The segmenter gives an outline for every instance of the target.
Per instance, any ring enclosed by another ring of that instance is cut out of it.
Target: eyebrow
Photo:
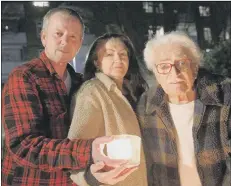
[[[61,29],[63,28],[57,27],[55,28],[55,32],[59,31],[57,32],[64,32],[62,33],[66,32]],[[68,32],[69,35],[76,35],[80,32],[76,32],[72,31],[73,32]]]
[[[161,59],[160,62],[171,61],[171,59]]]

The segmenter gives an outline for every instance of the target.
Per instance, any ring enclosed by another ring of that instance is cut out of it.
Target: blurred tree
[[[231,77],[231,40],[221,41],[215,48],[209,52],[205,52],[204,55],[204,67],[210,70],[215,73]]]
[[[177,21],[177,14],[173,11],[176,10],[177,6],[176,2],[174,2],[168,1],[170,2],[166,2],[162,3],[164,4],[164,30],[165,32],[169,32],[174,30],[176,29]]]
[[[66,1],[61,3],[60,4],[59,6],[69,7],[77,11],[81,16],[85,25],[85,33],[89,33],[89,28],[93,21],[94,17],[93,12],[90,7],[91,6],[85,6],[85,3],[83,2],[77,2],[69,1],[71,2]]]
[[[228,30],[227,27],[229,26],[227,21],[231,16],[231,2],[211,2],[211,25],[213,32],[212,31],[214,43],[216,44],[220,42],[221,40],[225,40],[225,34],[227,30],[229,32],[229,35],[231,35],[231,31],[230,29]]]
[[[92,22],[91,31],[93,34],[94,32],[96,36],[104,34],[106,32],[112,32],[123,33],[129,36],[133,43],[136,49],[138,55],[142,54],[142,49],[143,51],[145,41],[144,39],[145,27],[143,26],[144,22],[143,11],[142,6],[142,2],[99,2],[91,5],[91,7],[93,11],[94,17]]]
[[[231,2],[191,2],[192,7],[192,11],[194,12],[195,21],[197,29],[198,41],[200,47],[204,48],[209,47],[211,48],[215,46],[221,41],[225,39],[227,31],[230,37],[231,32],[229,20],[231,16]],[[212,41],[209,45],[205,43],[204,36],[204,27],[207,27],[211,29]],[[209,16],[201,16],[198,8],[201,6],[208,7],[209,9]]]

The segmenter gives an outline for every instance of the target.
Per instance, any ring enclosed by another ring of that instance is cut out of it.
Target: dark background
[[[156,34],[177,30],[185,31],[195,41],[196,41],[203,51],[204,55],[204,59],[200,64],[215,73],[231,76],[231,2],[208,2],[172,2],[162,1],[148,2],[143,1],[127,2],[94,2],[65,2],[61,1],[43,2],[7,2],[1,1],[1,65],[2,69],[1,74],[1,79],[2,87],[7,79],[8,75],[13,68],[26,62],[37,56],[43,49],[40,39],[40,32],[42,24],[42,19],[46,12],[50,9],[61,5],[74,7],[80,13],[84,20],[86,27],[84,42],[80,52],[71,63],[74,67],[76,71],[81,72],[84,66],[84,62],[87,51],[94,39],[106,32],[114,32],[123,33],[129,36],[135,46],[140,63],[141,70],[144,77],[150,85],[155,84],[154,78],[150,72],[148,72],[144,65],[142,53],[144,46],[148,39]],[[4,134],[2,131],[2,139],[4,139]]]

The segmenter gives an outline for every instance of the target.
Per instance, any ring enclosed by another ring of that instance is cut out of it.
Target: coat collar
[[[116,83],[109,77],[103,73],[102,72],[98,72],[96,73],[95,74],[95,75],[104,85],[107,89],[108,91],[112,91],[116,89],[117,87]]]
[[[128,80],[126,79],[123,80],[123,91],[121,92],[118,88],[115,82],[108,76],[101,72],[97,72],[96,74],[95,72],[95,75],[104,85],[107,89],[109,91],[114,91],[118,92],[118,91],[124,94],[124,96],[129,95],[130,95],[135,102],[137,101],[137,99],[134,94],[132,90],[132,88]]]
[[[203,104],[208,105],[214,105],[218,106],[229,105],[231,104],[231,79],[220,75],[214,74],[211,73],[204,69],[200,69],[198,73],[198,77],[195,82],[195,86],[197,93],[197,99],[200,99]]]

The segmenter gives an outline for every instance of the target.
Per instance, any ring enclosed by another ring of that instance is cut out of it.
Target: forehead
[[[100,44],[99,45],[96,50],[97,50],[97,55],[101,56],[102,55],[107,51],[115,51],[119,52],[117,51],[122,51],[126,50],[127,52],[127,47],[125,45],[120,39],[116,38],[112,38],[107,41]]]
[[[81,29],[81,24],[79,20],[78,19],[78,18],[72,16],[64,12],[58,12],[54,13],[54,14],[50,16],[48,24],[49,24],[49,26],[67,25],[71,25],[80,27]]]
[[[122,50],[127,49],[125,45],[120,39],[116,38],[113,38],[109,39],[109,40],[105,42],[104,46],[106,50],[111,50],[109,49],[114,50]]]
[[[189,58],[189,50],[187,49],[183,46],[179,44],[164,44],[159,46],[155,48],[154,49],[155,57],[156,61],[160,61],[170,59],[168,60],[172,59],[184,57],[188,56]]]

